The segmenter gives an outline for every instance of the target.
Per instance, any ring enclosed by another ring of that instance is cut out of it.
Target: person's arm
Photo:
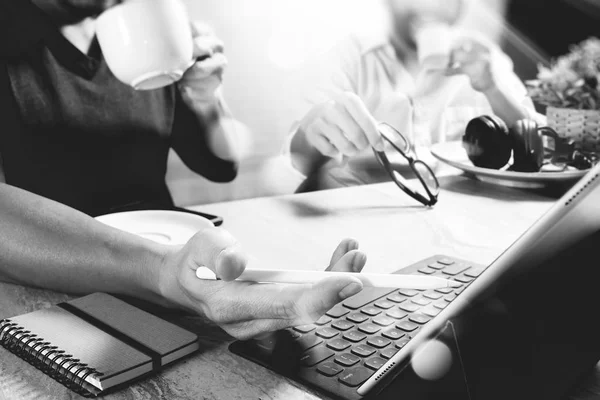
[[[226,104],[221,91],[222,78],[228,61],[223,53],[224,46],[208,26],[195,22],[190,25],[194,39],[194,51],[193,56],[196,61],[186,72],[177,86],[176,112],[172,137],[172,146],[186,164],[191,169],[214,181],[230,181],[236,176],[237,168],[240,159],[242,138],[238,137],[243,131],[240,125],[233,118]]]
[[[31,285],[69,293],[80,294],[101,291],[125,294],[156,302],[160,302],[160,296],[156,289],[159,277],[157,268],[164,259],[170,248],[109,227],[96,221],[90,217],[71,208],[6,184],[0,184],[0,281]]]
[[[319,70],[318,77],[319,82],[315,82],[317,93],[313,94],[311,108],[293,127],[289,144],[289,150],[292,166],[308,177],[332,158],[342,161],[346,157],[352,157],[369,146],[383,150],[383,142],[376,127],[376,122],[363,101],[357,94],[357,69],[361,61],[361,50],[357,38],[351,36],[335,46],[331,51],[316,62]]]
[[[495,115],[499,117],[510,127],[520,120],[527,118],[539,119],[531,102],[527,102],[525,87],[515,75],[512,68],[512,62],[494,45],[481,38],[465,38],[458,41],[451,54],[450,67],[446,75],[456,75],[463,74],[469,77],[473,89],[485,95]]]
[[[353,277],[329,278],[313,285],[274,285],[232,281],[241,274],[246,266],[248,258],[234,238],[222,228],[209,228],[199,232],[184,246],[166,246],[107,226],[82,213],[61,204],[0,182],[0,281],[33,286],[82,295],[98,291],[131,296],[165,306],[205,315],[235,337],[247,338],[267,332],[312,322],[336,304],[363,289],[361,282]],[[331,260],[333,270],[359,272],[366,263],[365,255],[358,251],[356,241],[345,240],[339,246]],[[200,266],[209,267],[222,281],[204,281],[196,278],[195,271]]]

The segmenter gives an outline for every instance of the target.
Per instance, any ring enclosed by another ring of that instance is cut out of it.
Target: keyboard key
[[[368,334],[373,334],[377,332],[381,329],[381,327],[371,323],[366,323],[361,325],[357,328],[361,331]]]
[[[454,300],[457,296],[456,294],[448,294],[450,295],[446,295],[444,298],[445,301],[450,302]]]
[[[406,300],[406,297],[399,294],[399,293],[395,293],[391,295],[386,298],[391,301],[396,303],[400,303]]]
[[[376,350],[370,346],[369,346],[365,344],[361,344],[361,345],[354,346],[351,350],[351,352],[362,357],[367,357],[373,354]]]
[[[335,352],[329,349],[324,346],[319,346],[311,349],[306,352],[301,356],[300,361],[303,366],[308,367],[313,366],[327,359],[335,354]]]
[[[435,307],[435,304],[431,304],[421,309],[420,312],[421,313],[431,317],[433,317],[437,316],[440,312],[441,310]]]
[[[442,273],[447,275],[454,276],[459,274],[465,271],[470,268],[470,265],[463,263],[457,263],[453,265],[446,268],[442,270]]]
[[[300,346],[302,350],[307,350],[323,342],[323,339],[322,339],[318,337],[313,334],[306,334],[308,335],[304,335],[298,339],[297,338],[297,342]]]
[[[327,343],[327,347],[337,351],[342,351],[346,349],[352,345],[348,342],[342,339],[333,339]]]
[[[420,324],[424,324],[430,321],[431,319],[431,317],[421,314],[414,314],[409,317],[410,322],[411,321]]]
[[[364,287],[362,291],[344,301],[343,305],[348,308],[355,310],[360,308],[367,304],[384,296],[395,290],[388,288]]]
[[[474,278],[478,277],[485,269],[485,267],[476,267],[469,269],[465,274],[466,276]]]
[[[363,314],[354,312],[346,317],[349,321],[351,321],[355,323],[361,323],[369,319],[369,317]]]
[[[387,316],[397,319],[401,319],[407,316],[408,314],[405,312],[397,308],[390,310],[387,312],[386,313]]]
[[[464,283],[469,283],[473,281],[474,279],[474,278],[466,276],[458,276],[460,277],[455,277],[454,279],[459,282]]]
[[[360,385],[369,379],[373,373],[373,372],[363,367],[359,366],[345,371],[341,374],[339,378],[338,378],[340,382],[351,387],[355,387]]]
[[[390,301],[386,300],[380,300],[374,304],[376,307],[387,310],[387,309],[392,308],[395,304]]]
[[[389,339],[380,337],[374,337],[367,340],[367,344],[374,347],[379,348],[383,348],[389,345],[391,342]]]
[[[344,320],[339,320],[337,321],[333,322],[331,326],[339,330],[344,331],[345,331],[355,326],[354,325],[354,324]]]
[[[435,262],[430,264],[429,263],[428,267],[431,268],[438,270],[442,269],[446,267],[446,265]]]
[[[418,325],[410,321],[406,320],[398,323],[396,325],[397,328],[407,332],[411,332],[418,328]]]
[[[344,366],[349,367],[354,365],[361,361],[360,357],[350,353],[343,353],[343,354],[336,356],[334,360],[335,362]]]
[[[306,333],[310,332],[316,328],[315,325],[311,324],[307,325],[297,326],[293,328],[293,329],[301,333]]]
[[[448,266],[454,264],[454,261],[448,258],[444,257],[437,260],[437,263]]]
[[[391,347],[381,351],[380,354],[383,358],[388,359],[389,359],[395,355],[399,350],[393,347]]]
[[[442,309],[447,308],[445,307],[449,304],[445,301],[444,300],[437,302],[433,304],[433,306],[441,310]]]
[[[421,273],[429,275],[435,273],[436,271],[436,269],[428,268],[430,267],[425,267],[418,270]]]
[[[368,359],[365,363],[366,366],[374,370],[378,370],[380,368],[385,364],[386,360],[382,358],[378,357],[375,357]]]
[[[423,296],[429,299],[434,300],[440,299],[442,296],[442,294],[434,291],[428,291],[423,294]]]
[[[326,315],[323,315],[316,321],[315,322],[316,325],[324,325],[330,323],[332,320],[333,319]]]
[[[397,292],[407,297],[412,297],[417,295],[418,293],[419,295],[419,291],[412,289],[402,289]]]
[[[435,291],[444,294],[448,294],[454,291],[453,290],[452,288],[437,288],[439,289],[435,289]]]
[[[399,340],[395,343],[396,348],[400,349],[402,348],[409,342],[410,338],[409,337],[405,337]]]
[[[372,306],[369,306],[362,309],[361,308],[361,312],[367,315],[371,316],[375,316],[381,313],[382,312],[381,310],[377,308]]]
[[[390,339],[395,340],[402,338],[404,335],[405,337],[405,333],[396,329],[391,329],[393,330],[390,330],[382,332],[382,336],[383,336]]]
[[[404,303],[399,305],[399,308],[405,311],[410,312],[414,312],[418,310],[421,307],[413,303],[406,302]]]
[[[332,362],[327,362],[318,366],[317,371],[322,374],[328,377],[332,377],[338,374],[344,370],[342,367]]]
[[[380,316],[373,318],[373,320],[372,320],[375,324],[383,326],[388,326],[395,322],[395,320],[391,318],[384,316]]]
[[[336,305],[325,314],[333,318],[339,318],[349,313],[349,310],[345,308],[340,305]]]
[[[430,304],[431,302],[432,301],[425,298],[415,298],[410,300],[412,301],[412,302],[420,306],[424,306]]]
[[[367,337],[367,335],[361,332],[355,331],[351,331],[344,333],[343,338],[350,341],[355,343],[361,341]]]
[[[330,327],[322,327],[316,331],[316,335],[317,335],[326,339],[329,339],[334,337],[338,335],[339,333],[340,332]]]

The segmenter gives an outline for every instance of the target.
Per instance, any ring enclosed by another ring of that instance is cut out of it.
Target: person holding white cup
[[[8,183],[70,206],[93,216],[132,206],[171,207],[172,201],[165,179],[168,151],[172,147],[188,167],[212,181],[225,182],[235,178],[238,166],[241,126],[233,120],[221,93],[223,75],[227,65],[223,44],[207,25],[190,21],[182,0],[7,0],[0,3],[0,101],[4,131],[0,140],[0,177]]]
[[[320,65],[322,82],[308,112],[301,117],[293,127],[288,149],[293,166],[308,178],[298,190],[303,191],[375,182],[390,179],[387,174],[378,164],[370,148],[381,151],[386,146],[377,128],[378,122],[385,122],[403,134],[421,157],[435,164],[425,149],[433,143],[460,139],[469,120],[483,114],[496,114],[509,125],[524,117],[537,118],[532,101],[526,96],[525,87],[513,71],[510,59],[481,35],[461,29],[460,21],[469,5],[469,0],[383,0],[383,13],[388,20],[388,24],[366,22],[360,27],[361,31],[338,43]]]

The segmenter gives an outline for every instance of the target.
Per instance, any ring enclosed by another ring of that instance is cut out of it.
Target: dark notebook
[[[73,390],[83,395],[94,396],[160,369],[167,364],[193,352],[199,348],[197,335],[131,305],[108,294],[96,293],[66,303],[0,321],[0,343],[6,348]]]

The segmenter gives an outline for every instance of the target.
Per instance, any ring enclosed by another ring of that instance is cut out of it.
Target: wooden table
[[[487,264],[491,262],[542,214],[549,208],[553,200],[533,193],[498,187],[455,176],[441,178],[442,190],[439,203],[432,209],[423,208],[405,195],[394,184],[388,183],[287,196],[256,199],[202,206],[197,209],[225,217],[224,226],[236,236],[247,250],[264,262],[266,268],[320,269],[324,267],[337,243],[344,237],[355,237],[369,256],[365,271],[391,272],[434,254],[444,254]],[[171,316],[170,318],[196,330],[201,337],[201,350],[193,356],[170,367],[157,376],[134,385],[107,398],[116,399],[179,398],[184,399],[314,399],[321,398],[303,387],[230,353],[226,348],[231,339],[218,329],[199,318],[186,318]],[[0,347],[0,399],[14,400],[72,398],[72,393]],[[0,319],[38,309],[71,298],[64,294],[0,283]],[[600,374],[598,368],[572,398],[591,398],[599,393],[596,376]]]

